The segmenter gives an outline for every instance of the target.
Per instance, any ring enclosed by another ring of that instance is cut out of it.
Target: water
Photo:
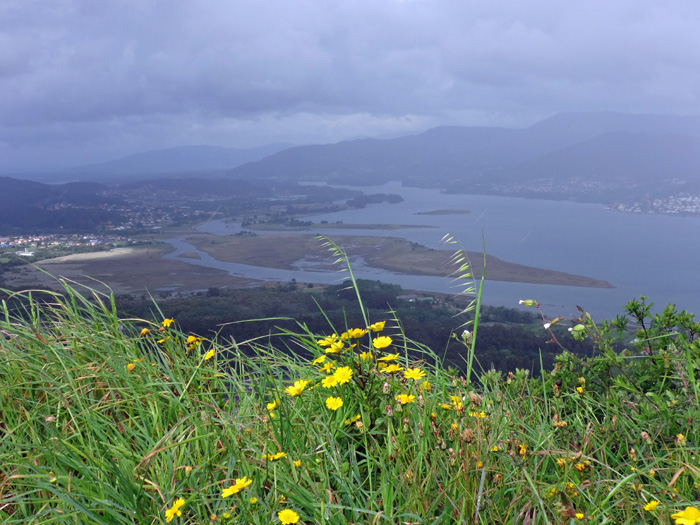
[[[405,199],[402,203],[372,205],[366,208],[313,216],[309,220],[363,224],[383,223],[420,225],[433,227],[395,230],[345,230],[317,227],[312,230],[330,237],[345,235],[364,235],[399,237],[434,248],[441,248],[440,239],[448,232],[469,251],[481,251],[483,237],[487,252],[504,260],[530,266],[583,275],[609,281],[616,289],[600,289],[487,281],[484,290],[484,303],[517,307],[518,299],[535,298],[543,304],[548,315],[575,315],[579,304],[597,317],[614,317],[627,301],[640,294],[649,296],[660,307],[668,303],[693,312],[700,312],[700,244],[697,239],[700,228],[700,218],[629,214],[606,210],[603,205],[474,195],[447,195],[434,190],[401,187],[397,182],[380,187],[372,188],[371,192],[398,193]],[[180,239],[171,240],[176,249],[175,256],[185,251],[196,251],[203,259],[179,259],[187,262],[220,268],[242,276],[268,280],[337,283],[345,276],[341,273],[315,270],[313,264],[298,272],[255,267],[217,261]],[[407,288],[444,292],[458,291],[449,278],[410,276],[369,268],[357,259],[352,267],[357,277],[384,280]],[[201,230],[221,235],[239,231],[240,225],[214,221],[203,226]],[[419,215],[415,213],[439,209],[468,209],[471,213],[464,215]]]

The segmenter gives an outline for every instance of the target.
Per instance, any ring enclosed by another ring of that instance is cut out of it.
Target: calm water
[[[424,225],[435,227],[386,231],[378,230],[339,230],[316,228],[314,232],[334,236],[349,234],[401,237],[430,247],[441,248],[440,239],[447,233],[458,239],[466,250],[481,251],[483,235],[488,253],[511,262],[588,276],[608,281],[617,288],[610,290],[486,281],[484,303],[516,307],[519,299],[534,298],[542,303],[548,315],[574,315],[578,304],[599,318],[615,316],[629,299],[644,294],[661,307],[669,302],[692,312],[700,312],[700,245],[697,241],[700,230],[700,218],[626,214],[606,210],[602,205],[472,195],[445,195],[436,190],[408,188],[392,183],[369,191],[400,194],[404,199],[403,203],[373,205],[366,208],[310,217],[315,223],[323,220],[362,224],[382,223]],[[294,278],[301,282],[333,283],[342,280],[343,273],[313,271],[313,265],[307,265],[306,270],[288,271],[219,262],[199,251],[202,260],[180,259],[184,261],[224,269],[234,274],[261,279],[287,281]],[[449,278],[407,276],[369,268],[356,259],[352,268],[357,277],[376,279],[399,284],[406,288],[446,292],[458,291]],[[240,229],[239,225],[215,221],[203,226],[201,230],[219,234],[231,233]],[[439,209],[468,209],[472,213],[465,215],[415,215],[419,212]],[[172,239],[176,251],[171,256],[195,249],[181,239]]]

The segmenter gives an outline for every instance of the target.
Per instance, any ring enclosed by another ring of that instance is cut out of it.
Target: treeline
[[[355,291],[347,283],[323,287],[310,285],[300,286],[293,282],[276,286],[247,289],[210,289],[197,295],[159,299],[157,307],[148,297],[121,296],[117,298],[120,315],[148,318],[159,315],[158,307],[164,317],[173,317],[182,331],[209,338],[216,336],[241,343],[252,339],[269,337],[273,345],[277,344],[274,335],[284,331],[299,332],[304,327],[314,334],[326,335],[365,326]],[[396,326],[395,317],[407,337],[433,350],[449,366],[463,368],[467,349],[461,340],[465,323],[472,319],[472,314],[459,314],[467,304],[467,298],[458,296],[411,302],[399,299],[405,293],[400,286],[360,279],[358,285],[364,306],[368,310],[371,321],[388,320],[388,325]],[[527,311],[484,306],[481,313],[476,346],[476,357],[485,371],[492,367],[504,371],[513,371],[517,368],[527,369],[536,375],[540,369],[540,359],[546,370],[553,366],[554,358],[562,349],[549,342],[551,336],[543,327],[538,317]],[[593,350],[591,343],[572,340],[565,327],[556,326],[560,331],[559,338],[572,353],[589,356]],[[393,334],[398,334],[398,327],[393,329]],[[282,351],[294,351],[281,346]]]

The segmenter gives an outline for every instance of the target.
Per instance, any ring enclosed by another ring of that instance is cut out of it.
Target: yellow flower
[[[395,399],[403,405],[414,402],[415,400],[415,395],[409,394],[400,394],[396,396],[395,395]]]
[[[140,337],[144,337],[149,334],[150,334],[150,330],[147,328],[143,328],[140,333],[139,336]]]
[[[371,361],[373,358],[373,354],[370,352],[363,352],[359,354],[360,359],[363,361]]]
[[[321,372],[330,373],[333,369],[336,366],[331,362],[327,362],[319,369]]]
[[[385,348],[391,345],[392,341],[391,337],[385,336],[381,336],[373,339],[373,344],[375,348],[380,349]]]
[[[579,386],[580,387],[576,387],[576,390],[579,395],[579,396],[583,396],[584,391],[583,387]]]
[[[317,344],[322,347],[328,347],[336,341],[337,340],[333,337],[327,337],[325,338],[317,341]]]
[[[404,377],[407,379],[412,379],[417,381],[421,379],[426,375],[425,371],[424,371],[419,368],[412,368],[414,369],[408,368],[404,373]]]
[[[237,493],[249,486],[252,482],[252,479],[248,479],[245,475],[243,478],[237,478],[235,484],[230,486],[222,491],[222,498],[225,498]]]
[[[301,460],[295,460],[294,462],[293,460],[293,465],[298,468],[299,467],[301,467],[301,462],[302,464]]]
[[[386,321],[380,321],[382,322],[377,322],[370,325],[368,328],[369,329],[375,332],[379,332],[383,330],[385,326]]]
[[[694,507],[686,507],[685,511],[671,515],[677,525],[695,525],[700,523],[700,510]]]
[[[165,518],[168,523],[172,521],[175,516],[181,517],[182,513],[179,509],[185,504],[185,500],[182,498],[180,498],[174,502],[173,506],[165,511]]]
[[[205,353],[204,360],[208,360],[212,358],[215,354],[215,350],[214,349],[210,349],[206,354]]]
[[[469,416],[472,417],[479,419],[487,417],[485,412],[483,411],[479,411],[481,412],[469,412]]]
[[[400,366],[395,364],[391,364],[383,369],[382,371],[383,373],[392,374],[402,370],[402,366],[401,368]]]
[[[686,443],[686,439],[684,435],[681,433],[680,433],[676,435],[678,442],[679,445],[683,445]]]
[[[564,458],[561,457],[556,460],[558,466],[563,468],[565,467],[567,462],[565,458]]]
[[[300,381],[295,381],[294,385],[290,386],[285,389],[285,392],[289,395],[293,397],[299,396],[310,382],[306,380],[298,380]]]
[[[330,345],[330,347],[325,350],[326,355],[327,354],[336,354],[340,353],[343,349],[345,344],[341,341],[337,342],[335,342]]]
[[[257,499],[256,497],[251,497],[249,501],[252,505],[256,504],[258,500]]]
[[[228,519],[231,517],[231,516],[229,512],[225,512],[222,514],[223,518]]]
[[[432,389],[432,385],[427,381],[423,381],[422,386],[423,390],[427,392],[431,391]]]
[[[351,418],[347,419],[344,423],[346,426],[351,424],[359,420],[361,416],[359,413]]]
[[[331,388],[337,385],[338,383],[337,378],[333,375],[332,375],[325,377],[322,381],[322,386],[326,388]]]
[[[162,327],[167,328],[169,328],[172,323],[174,322],[174,319],[172,318],[167,319],[167,318],[162,321]]]
[[[498,452],[499,449],[497,445],[494,445],[491,449],[490,448],[491,452]]]
[[[343,402],[342,398],[338,397],[328,397],[325,402],[327,408],[334,411],[338,410],[342,405],[343,407]]]
[[[322,355],[312,361],[313,366],[314,365],[322,363],[325,361],[327,356],[326,355]]]
[[[266,406],[268,411],[272,411],[278,408],[279,406],[280,401],[281,400],[277,399],[274,401],[269,403],[268,402]]]
[[[519,453],[523,458],[526,456],[527,452],[527,447],[525,443],[524,443],[520,445],[519,449]]]
[[[581,520],[583,520],[585,516],[584,513],[576,513],[575,515],[576,519]]]
[[[385,356],[378,359],[378,361],[385,362],[392,362],[396,360],[399,356],[398,352],[395,354],[389,354]]]
[[[283,458],[287,456],[287,452],[279,452],[275,454],[263,454],[263,458],[267,458],[270,461],[276,461]]]
[[[129,363],[126,368],[129,372],[133,371],[136,367],[137,366],[133,363]]]
[[[353,375],[353,371],[348,367],[341,367],[336,370],[333,376],[336,380],[338,384],[344,384],[349,382]]]
[[[354,329],[350,329],[347,333],[350,338],[354,338],[355,339],[363,337],[369,331],[365,329],[355,328]]]
[[[278,513],[278,518],[283,525],[287,525],[296,524],[299,520],[299,515],[295,512],[289,509],[284,509]]]
[[[656,500],[652,500],[645,505],[644,508],[645,511],[654,511],[659,504],[660,506],[660,501]]]
[[[461,410],[463,407],[462,401],[460,397],[458,396],[450,396],[452,403],[452,407],[456,410]]]

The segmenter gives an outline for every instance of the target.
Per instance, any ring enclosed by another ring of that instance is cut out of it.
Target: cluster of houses
[[[88,235],[76,234],[72,235],[60,234],[48,234],[44,235],[26,235],[6,236],[0,235],[0,253],[14,253],[19,256],[24,257],[35,257],[37,249],[49,249],[79,247],[94,247],[102,245],[108,245],[128,240],[120,236],[98,237]]]

